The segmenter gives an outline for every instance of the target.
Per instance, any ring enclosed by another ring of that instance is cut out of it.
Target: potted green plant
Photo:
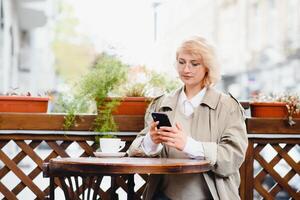
[[[276,118],[288,118],[288,121],[290,125],[294,125],[295,123],[292,118],[300,118],[300,96],[293,94],[270,95],[262,95],[260,94],[251,101],[250,104],[251,116],[254,117]]]
[[[179,82],[168,78],[168,75],[148,70],[144,67],[128,67],[114,57],[104,54],[97,59],[89,73],[85,75],[79,84],[80,94],[79,96],[86,97],[92,100],[96,100],[96,105],[98,113],[98,116],[95,121],[95,130],[101,132],[113,131],[117,130],[116,123],[115,125],[113,115],[138,115],[143,116],[152,98],[148,96],[155,96],[162,93],[164,89],[170,90],[178,87]],[[65,122],[72,122],[75,115],[69,112],[71,114],[66,116]],[[65,126],[70,128],[70,125]],[[73,123],[65,123],[69,124]]]
[[[94,123],[94,130],[97,132],[108,133],[103,137],[114,137],[114,134],[109,134],[110,132],[114,132],[117,130],[117,126],[114,120],[112,113],[116,107],[120,102],[116,99],[111,99],[109,102],[107,99],[110,93],[122,84],[125,80],[128,66],[124,64],[116,58],[107,54],[103,54],[99,56],[89,72],[85,75],[80,83],[80,95],[88,98],[96,102],[97,112],[97,116]],[[96,140],[97,142],[99,137],[97,137]]]
[[[48,109],[48,103],[50,98],[47,96],[32,96],[29,92],[25,94],[18,94],[14,92],[12,92],[4,95],[0,95],[0,112],[17,112],[38,113],[46,113]]]
[[[121,97],[108,98],[107,101],[111,101],[112,99],[116,99],[119,103],[113,112],[113,115],[144,115],[147,108],[152,99],[153,98],[146,97],[145,94],[145,85],[147,84],[141,83],[135,83],[131,84],[126,84],[123,88],[124,91],[121,93],[119,93]]]
[[[167,74],[155,72],[155,71],[147,69],[143,66],[139,66],[137,67],[133,67],[129,70],[127,79],[126,83],[117,89],[116,93],[120,96],[118,99],[120,103],[116,108],[116,110],[112,113],[115,115],[144,115],[147,108],[149,104],[155,96],[161,95],[162,93],[171,91],[179,86],[179,82],[169,77]]]

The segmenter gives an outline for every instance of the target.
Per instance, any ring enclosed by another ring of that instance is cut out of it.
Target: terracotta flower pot
[[[40,113],[46,113],[48,108],[48,105],[49,97],[42,97],[22,96],[0,96],[0,112],[21,112]]]
[[[124,97],[116,99],[120,100],[120,103],[113,112],[113,115],[144,115],[148,106],[152,99],[151,98],[141,97]],[[113,99],[111,98],[107,98],[106,101],[110,101]]]
[[[251,102],[250,105],[251,115],[252,117],[271,118],[285,118],[288,116],[288,112],[286,107],[286,103],[282,102]],[[300,114],[296,114],[298,115],[293,115],[294,118],[300,118]]]

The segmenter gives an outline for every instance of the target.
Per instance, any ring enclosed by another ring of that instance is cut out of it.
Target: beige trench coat
[[[238,189],[240,182],[239,169],[244,159],[248,143],[245,124],[244,111],[240,104],[231,96],[219,92],[213,88],[208,88],[204,97],[199,107],[195,110],[192,125],[192,131],[191,135],[194,139],[202,142],[204,150],[205,159],[210,161],[213,168],[211,171],[203,174],[214,199],[231,200],[240,199]],[[155,99],[149,107],[145,116],[145,127],[133,142],[128,151],[129,156],[155,156],[168,157],[163,149],[158,155],[146,155],[141,147],[141,143],[146,133],[148,133],[150,124],[152,120],[150,112],[166,112],[172,122],[174,115],[174,110],[182,87],[171,94],[162,96]],[[150,175],[149,180],[143,195],[144,199],[152,199],[152,197],[159,187],[161,175]]]

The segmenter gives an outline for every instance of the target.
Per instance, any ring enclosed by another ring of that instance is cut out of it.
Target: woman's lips
[[[188,79],[192,78],[192,76],[184,75],[182,75],[183,78]]]

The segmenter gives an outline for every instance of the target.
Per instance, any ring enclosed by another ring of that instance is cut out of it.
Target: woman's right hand
[[[157,125],[159,124],[158,120],[157,122],[152,121],[154,122],[151,122],[150,129],[150,136],[152,140],[155,144],[158,144],[162,142],[162,141],[160,138],[159,130],[158,132]]]

